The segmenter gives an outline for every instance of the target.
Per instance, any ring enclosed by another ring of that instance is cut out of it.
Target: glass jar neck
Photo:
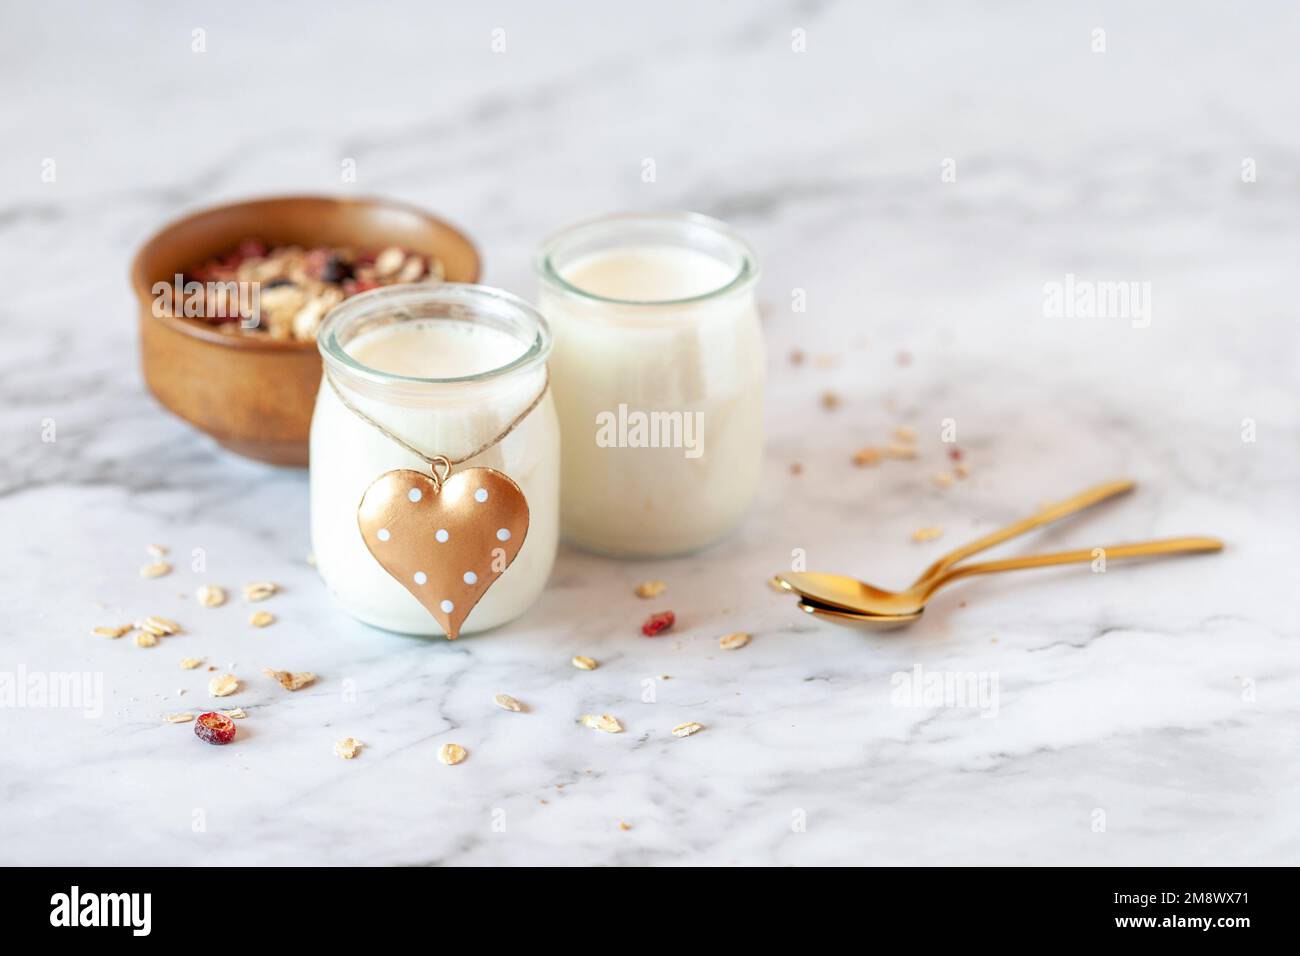
[[[365,293],[344,301],[327,315],[316,338],[326,372],[339,386],[372,398],[409,402],[480,393],[526,383],[542,372],[553,341],[546,321],[531,305],[510,293],[480,285],[447,283],[439,284],[393,286]],[[504,334],[519,347],[505,361],[466,363],[463,371],[457,367],[453,356],[439,355],[438,375],[403,374],[422,371],[418,362],[403,361],[401,373],[367,364],[354,355],[355,345],[364,337],[381,334],[383,328],[415,322],[436,332],[441,321],[466,332],[478,325]]]
[[[760,273],[757,258],[751,246],[721,221],[695,213],[675,212],[652,214],[618,214],[576,223],[551,236],[542,244],[535,261],[535,269],[545,289],[582,303],[631,315],[673,311],[685,306],[701,306],[751,293]],[[655,298],[624,298],[600,294],[571,280],[571,267],[585,259],[620,250],[633,250],[641,248],[663,251],[682,250],[707,257],[721,265],[727,278],[714,286],[682,296]]]

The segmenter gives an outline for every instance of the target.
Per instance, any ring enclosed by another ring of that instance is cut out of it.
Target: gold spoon
[[[1127,479],[1100,484],[1058,503],[1044,507],[1034,515],[1001,528],[937,559],[906,592],[887,592],[846,576],[803,572],[794,572],[774,577],[776,585],[803,596],[800,606],[805,612],[860,626],[899,626],[918,618],[925,602],[940,586],[958,578],[975,574],[1096,560],[1097,553],[1092,549],[969,565],[952,571],[954,565],[965,558],[1017,536],[1133,490],[1135,483]],[[1122,558],[1183,553],[1200,553],[1220,550],[1223,544],[1215,538],[1185,538],[1117,546],[1105,550],[1106,557]]]
[[[782,582],[803,598],[799,606],[807,612],[837,619],[845,616],[868,619],[854,622],[867,626],[908,623],[918,618],[926,603],[936,590],[955,580],[974,575],[1075,563],[1090,563],[1098,559],[1100,550],[1106,560],[1181,554],[1209,553],[1222,550],[1221,540],[1205,537],[1184,537],[1110,546],[1100,549],[1084,549],[983,562],[952,567],[901,592],[889,592],[849,577],[822,573],[790,573],[781,576]]]
[[[1097,485],[1060,502],[1044,506],[1035,514],[989,533],[940,557],[921,574],[911,587],[915,588],[965,558],[1032,530],[1054,522],[1092,506],[1133,490],[1136,486],[1132,480],[1116,480]],[[776,575],[771,581],[785,591],[798,591],[785,579],[789,575]],[[854,579],[837,576],[822,576],[839,578],[845,582],[858,583]]]

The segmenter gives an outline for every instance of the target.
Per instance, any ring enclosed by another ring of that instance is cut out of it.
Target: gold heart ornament
[[[358,510],[358,522],[365,545],[381,566],[419,600],[443,628],[448,639],[455,640],[468,614],[514,559],[522,545],[528,529],[529,513],[525,495],[513,480],[497,470],[479,467],[466,469],[443,479],[405,468],[383,474],[365,491]]]

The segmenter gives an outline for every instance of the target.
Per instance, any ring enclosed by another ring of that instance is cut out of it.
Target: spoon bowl
[[[861,614],[889,616],[905,615],[918,615],[924,604],[923,600],[918,602],[910,590],[899,593],[889,592],[848,576],[823,572],[791,572],[775,577],[781,587],[819,605]]]
[[[798,602],[798,607],[806,613],[831,623],[863,630],[883,631],[899,629],[921,618],[921,611],[904,615],[874,615],[857,613],[804,598]]]

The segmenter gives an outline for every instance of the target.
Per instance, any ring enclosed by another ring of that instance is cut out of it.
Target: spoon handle
[[[1035,514],[999,529],[942,556],[926,569],[911,587],[917,587],[937,577],[954,565],[968,557],[1035,529],[1054,522],[1134,489],[1135,482],[1128,480],[1115,480],[1092,487],[1069,498],[1041,509]]]
[[[1217,552],[1223,549],[1223,543],[1219,539],[1207,537],[1180,537],[1095,548],[1026,556],[962,565],[950,569],[925,584],[924,599],[928,597],[945,584],[966,576],[1075,563],[1090,563],[1099,559],[1109,560],[1170,555]]]

